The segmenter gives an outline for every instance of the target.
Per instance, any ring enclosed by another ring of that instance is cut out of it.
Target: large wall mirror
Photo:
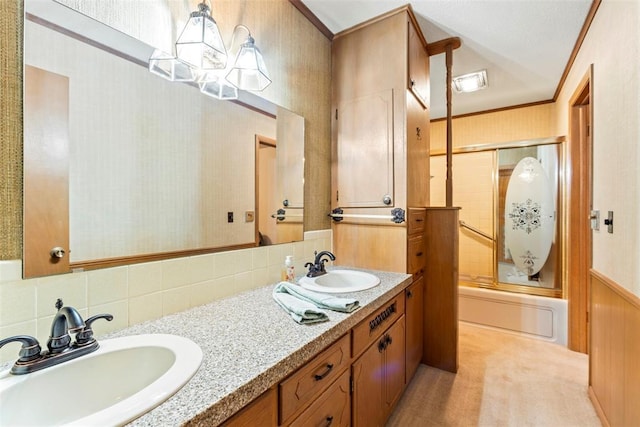
[[[146,66],[154,48],[51,0],[25,0],[24,81],[24,152],[25,156],[24,277],[29,277],[178,256],[303,240],[304,118],[251,94],[241,93],[240,102],[220,101],[202,94],[195,84],[170,82],[150,73]]]

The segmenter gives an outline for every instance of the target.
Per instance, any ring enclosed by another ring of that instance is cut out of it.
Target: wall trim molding
[[[640,296],[636,295],[613,280],[601,273],[594,269],[590,269],[590,274],[605,284],[621,297],[631,304],[637,309],[640,310]]]

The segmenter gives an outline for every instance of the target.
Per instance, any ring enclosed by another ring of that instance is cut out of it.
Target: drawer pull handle
[[[334,418],[333,416],[329,416],[327,417],[326,418],[326,427],[329,427],[332,423]]]
[[[382,312],[369,322],[370,330],[370,334],[374,330],[396,311],[396,304],[395,302],[388,307]]]
[[[423,255],[423,252],[421,251],[415,254],[417,255],[415,256],[419,257]]]
[[[422,222],[425,221],[421,218],[416,218],[415,221],[418,222]]]
[[[407,296],[408,298],[412,298],[413,296],[413,294],[411,290],[407,290]]]
[[[314,379],[317,381],[319,381],[323,379],[331,372],[333,368],[333,364],[327,364],[326,367],[326,371],[322,374],[320,375],[316,374],[314,375]]]

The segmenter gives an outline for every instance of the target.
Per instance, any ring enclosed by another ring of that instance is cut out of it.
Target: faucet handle
[[[93,335],[93,331],[90,325],[96,320],[101,319],[105,319],[109,321],[113,320],[113,315],[109,314],[99,314],[89,318],[85,320],[85,327],[81,331],[77,333],[75,338],[77,346],[85,346],[91,344],[96,341]]]
[[[11,342],[21,342],[22,346],[19,353],[19,358],[16,363],[23,363],[30,362],[37,359],[41,358],[41,348],[37,339],[31,336],[25,335],[19,335],[0,340],[0,348],[7,344]]]

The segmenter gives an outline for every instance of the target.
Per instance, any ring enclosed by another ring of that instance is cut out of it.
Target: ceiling
[[[592,0],[410,0],[411,5],[428,43],[451,37],[460,37],[463,46],[454,51],[452,74],[456,76],[487,69],[489,87],[470,93],[452,94],[452,115],[459,115],[549,100],[553,98],[590,9]],[[305,6],[334,34],[393,9],[407,4],[407,0],[302,0]],[[445,54],[431,56],[431,119],[446,117],[446,79]]]

